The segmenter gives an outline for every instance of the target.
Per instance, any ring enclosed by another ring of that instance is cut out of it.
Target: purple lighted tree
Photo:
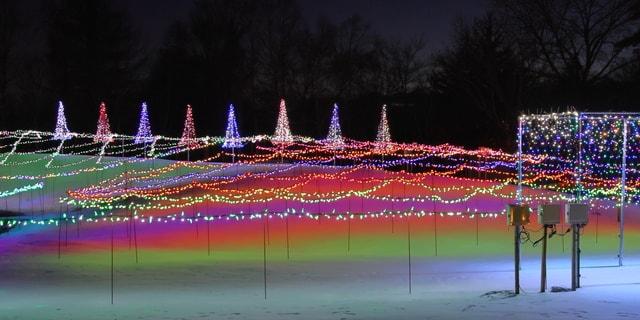
[[[231,104],[229,107],[227,128],[226,129],[225,138],[222,147],[223,148],[231,149],[242,148],[243,146],[238,130],[234,106]]]
[[[135,139],[135,143],[146,143],[154,140],[152,135],[150,124],[148,116],[148,111],[146,102],[142,102],[141,111],[139,125],[137,133]]]

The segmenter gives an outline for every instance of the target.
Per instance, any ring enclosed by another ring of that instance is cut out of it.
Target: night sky
[[[354,14],[358,14],[371,25],[372,29],[384,37],[405,40],[421,37],[427,42],[427,51],[433,51],[443,48],[451,36],[453,22],[458,18],[471,19],[482,14],[486,5],[487,0],[403,0],[397,1],[375,0],[326,0],[322,1],[312,0],[298,0],[301,12],[309,24],[313,25],[319,17],[324,16],[337,23]],[[137,28],[151,47],[161,43],[163,34],[167,27],[176,19],[183,19],[187,16],[192,5],[192,1],[176,0],[166,0],[162,1],[146,0],[129,1],[125,0],[117,0],[121,6],[129,9],[132,16],[137,23]]]

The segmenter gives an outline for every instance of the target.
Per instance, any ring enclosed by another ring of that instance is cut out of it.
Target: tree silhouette
[[[47,3],[47,16],[46,53],[52,94],[65,100],[69,119],[78,124],[78,130],[88,131],[92,125],[86,121],[76,121],[72,119],[89,119],[95,116],[95,105],[102,100],[109,101],[113,115],[135,107],[136,81],[141,61],[139,54],[140,46],[130,23],[128,14],[116,8],[108,0],[56,0]],[[114,128],[118,132],[135,127],[135,117],[115,117]]]
[[[10,102],[9,91],[13,75],[11,66],[13,61],[14,51],[17,40],[18,21],[17,17],[16,2],[11,0],[0,1],[0,114],[8,115],[8,111]],[[0,124],[5,125],[5,117],[0,117]]]
[[[632,24],[639,19],[634,13],[634,1],[622,0],[561,0],[557,1],[535,0],[500,0],[496,2],[499,11],[511,25],[514,37],[525,47],[539,57],[535,66],[539,75],[576,88],[584,89],[611,76],[629,64],[631,60],[630,53],[615,45],[631,36],[633,31]]]
[[[487,135],[482,139],[498,145],[510,143],[514,127],[514,120],[523,109],[526,96],[526,89],[531,87],[532,81],[527,68],[527,58],[520,55],[515,49],[514,42],[509,37],[499,19],[492,14],[488,14],[476,20],[470,25],[461,22],[457,25],[454,40],[450,48],[436,57],[431,80],[432,87],[443,99],[445,104],[456,106],[455,108],[440,110],[439,117],[446,118],[457,124],[454,129],[446,127],[451,133],[458,131],[464,139],[468,139],[473,135]],[[468,121],[468,126],[459,125]]]
[[[427,57],[430,43],[418,34],[406,36],[407,42],[378,35],[363,18],[355,15],[339,21],[321,17],[315,21],[305,19],[296,0],[194,0],[188,16],[169,25],[158,48],[141,44],[125,2],[104,0],[0,0],[0,130],[21,129],[51,130],[57,100],[64,100],[70,127],[76,132],[92,132],[98,102],[105,100],[110,108],[113,132],[131,134],[136,132],[139,101],[148,101],[153,110],[154,134],[181,136],[185,104],[197,106],[201,135],[220,136],[225,132],[226,107],[233,102],[244,135],[271,133],[277,117],[279,98],[287,99],[289,117],[294,133],[319,138],[325,136],[333,102],[339,102],[344,137],[375,140],[380,105],[387,104],[395,141],[446,142],[468,145],[511,146],[516,116],[523,110],[543,111],[563,109],[570,105],[592,110],[628,109],[640,101],[640,61],[637,47],[640,42],[640,4],[636,1],[612,0],[494,0],[487,5],[487,15],[457,23],[448,48]]]

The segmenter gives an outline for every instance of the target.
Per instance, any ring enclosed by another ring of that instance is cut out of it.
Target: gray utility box
[[[565,223],[572,225],[586,225],[588,222],[588,215],[589,207],[587,204],[567,203],[565,210]]]
[[[538,223],[542,225],[551,225],[560,224],[561,214],[561,205],[550,204],[538,205]]]

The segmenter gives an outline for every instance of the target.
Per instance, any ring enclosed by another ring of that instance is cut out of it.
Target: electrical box
[[[543,205],[538,205],[538,223],[542,225],[551,225],[560,224],[561,214],[561,206],[552,204],[547,204]]]
[[[525,205],[517,205],[511,204],[507,206],[507,221],[508,225],[512,226],[521,225],[525,225],[529,223],[529,219],[530,213],[529,207]]]
[[[588,205],[586,204],[568,203],[570,204],[566,204],[565,213],[565,223],[572,225],[586,225],[588,222]]]

